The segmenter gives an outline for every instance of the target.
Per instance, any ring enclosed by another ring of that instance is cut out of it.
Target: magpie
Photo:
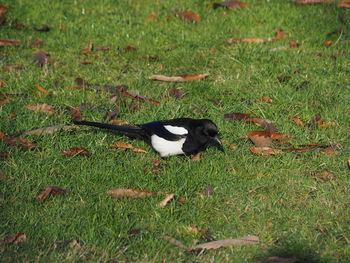
[[[123,125],[114,125],[110,124],[86,121],[72,121],[77,125],[84,125],[117,131],[132,137],[137,137],[142,139],[151,145],[154,150],[160,154],[161,158],[179,154],[191,155],[196,154],[212,146],[217,147],[219,150],[224,151],[222,144],[218,136],[218,128],[213,121],[206,119],[176,118],[176,119],[156,121],[138,125],[131,126]]]

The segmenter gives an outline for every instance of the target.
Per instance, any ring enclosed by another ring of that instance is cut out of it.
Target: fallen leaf
[[[298,126],[305,127],[305,125],[303,121],[296,117],[293,117],[291,118]]]
[[[133,94],[126,91],[125,90],[122,94],[127,97],[129,97],[140,102],[146,102],[155,106],[160,106],[160,102],[144,97],[137,94]]]
[[[269,147],[250,147],[249,149],[251,153],[255,154],[256,155],[268,156],[271,155],[283,154],[283,151],[278,149],[276,149]]]
[[[81,60],[80,63],[84,65],[92,64],[92,63],[86,60]]]
[[[281,29],[276,29],[275,32],[275,39],[278,40],[285,38],[285,34],[283,30]]]
[[[73,123],[75,121],[81,121],[83,119],[82,114],[79,107],[74,107],[70,109],[71,117],[72,115],[72,119]]]
[[[324,171],[317,173],[316,173],[314,178],[318,181],[321,182],[325,182],[330,180],[334,178],[335,176],[334,174],[327,170],[324,170]]]
[[[91,51],[92,51],[93,47],[92,41],[90,39],[88,42],[88,45],[86,49],[80,52],[80,53],[85,55],[88,56],[89,56]]]
[[[185,250],[188,250],[188,247],[187,247],[181,242],[172,237],[168,236],[162,236],[161,238],[168,241],[170,243],[176,246]]]
[[[47,95],[49,92],[40,85],[37,85],[36,88],[36,90],[37,88],[39,92],[45,95]]]
[[[0,241],[0,246],[6,244],[15,244],[27,241],[28,238],[27,237],[24,233],[20,232],[12,236],[6,237],[4,240]]]
[[[0,87],[6,86],[6,82],[4,80],[0,79]]]
[[[159,61],[159,57],[154,55],[150,55],[152,56],[142,57],[138,58],[141,60],[154,62],[155,61]]]
[[[324,43],[324,44],[326,47],[330,47],[333,43],[333,42],[329,40]]]
[[[298,41],[290,41],[289,44],[290,49],[291,48],[296,48],[300,46],[298,45],[300,45]]]
[[[154,193],[147,191],[143,190],[131,189],[113,189],[107,191],[107,194],[112,196],[115,197],[125,197],[140,198],[149,197],[153,195]]]
[[[33,47],[38,48],[42,47],[42,46],[44,42],[43,40],[36,40],[32,42],[29,46],[33,48]]]
[[[18,46],[20,45],[20,41],[18,40],[2,39],[0,39],[0,46]]]
[[[348,158],[348,165],[350,169],[350,155]]]
[[[96,51],[106,51],[110,50],[110,47],[108,46],[95,46],[92,48]]]
[[[114,143],[111,146],[111,148],[115,148],[126,149],[130,149],[134,148],[130,143],[120,142],[118,141]]]
[[[0,107],[1,107],[8,104],[10,102],[10,98],[7,98],[2,101],[0,101]]]
[[[69,193],[69,191],[58,186],[47,186],[43,191],[42,193],[37,196],[37,200],[38,198],[41,202],[45,202],[49,196],[54,195],[64,194]]]
[[[258,147],[268,147],[272,145],[272,139],[269,132],[263,131],[254,131],[248,133],[248,138]]]
[[[42,67],[49,62],[49,58],[50,54],[49,53],[45,51],[40,50],[36,52],[35,53],[33,61],[34,59],[34,61],[38,66]]]
[[[135,152],[143,153],[147,153],[147,151],[141,148],[132,148],[131,150]]]
[[[3,66],[3,69],[6,71],[20,70],[24,70],[25,68],[24,66],[16,65],[10,65],[8,66]]]
[[[55,113],[56,109],[52,106],[48,104],[29,104],[31,105],[27,105],[26,108],[34,111],[38,111],[44,113],[46,113],[50,115],[54,113]]]
[[[238,147],[236,145],[232,144],[225,140],[222,140],[222,143],[228,145],[231,149],[232,150],[234,151],[238,149]]]
[[[177,99],[179,99],[183,98],[185,93],[183,89],[179,88],[174,88],[170,90],[169,93],[169,94]]]
[[[109,121],[119,116],[120,112],[118,108],[115,109],[117,110],[112,111],[108,111],[103,118],[103,121]]]
[[[68,157],[79,155],[81,156],[85,156],[87,157],[91,155],[91,154],[86,148],[82,147],[74,147],[72,148],[71,148],[64,150],[61,154]]]
[[[227,1],[219,3],[214,3],[212,4],[214,9],[219,8],[217,7],[222,7],[230,9],[234,9],[247,7],[249,5],[246,3],[234,0],[230,0],[228,1]]]
[[[76,78],[75,81],[79,87],[80,86],[87,87],[97,91],[100,91],[109,92],[113,94],[117,94],[121,92],[125,91],[129,88],[126,86],[122,85],[118,86],[110,85],[103,85],[103,86],[92,84],[87,83],[84,79],[80,78]]]
[[[0,25],[5,25],[6,23],[7,18],[6,17],[5,15],[9,9],[9,8],[3,5],[0,5]]]
[[[341,1],[338,5],[338,7],[349,8],[350,8],[350,1]]]
[[[179,203],[185,203],[187,201],[186,198],[182,197],[179,197],[176,201]]]
[[[319,124],[319,127],[324,128],[333,127],[340,126],[335,122],[326,122],[328,123],[323,123]]]
[[[271,104],[272,103],[272,99],[268,97],[263,97],[260,99],[256,101],[259,102],[266,102]]]
[[[125,49],[126,52],[132,51],[136,51],[137,49],[138,48],[134,45],[128,45]]]
[[[49,32],[51,29],[49,25],[45,24],[44,24],[39,27],[34,27],[34,31],[35,30],[39,32]]]
[[[147,23],[151,22],[156,19],[158,15],[156,14],[158,13],[153,13],[149,15],[144,21]]]
[[[294,3],[300,5],[316,4],[322,4],[331,2],[333,0],[294,0]]]
[[[217,249],[223,247],[227,247],[245,245],[251,245],[258,244],[260,241],[259,237],[255,236],[247,236],[239,238],[214,241],[197,245],[193,247],[191,247],[191,250],[198,249],[207,249],[205,250],[212,249]]]
[[[170,77],[162,75],[153,75],[149,76],[149,79],[161,81],[172,82],[183,82],[194,81],[198,81],[208,76],[209,74],[210,73],[205,73],[203,74],[193,74],[189,75],[173,76]]]
[[[194,23],[196,22],[200,22],[200,16],[197,14],[196,14],[189,10],[182,12],[176,14],[184,20],[188,22]]]
[[[269,39],[253,38],[231,38],[227,40],[228,45],[229,44],[244,43],[266,43],[272,41]]]
[[[270,257],[263,259],[262,259],[256,262],[257,263],[295,263],[300,261],[295,257],[286,258],[282,257],[272,256],[274,257]]]
[[[53,134],[57,132],[71,130],[79,128],[79,126],[74,125],[68,126],[70,125],[58,125],[56,126],[50,126],[36,129],[25,131],[19,132],[14,134],[14,136],[27,135],[37,135],[39,136],[49,134]]]
[[[31,142],[29,140],[23,139],[16,137],[12,137],[6,136],[1,138],[2,140],[7,146],[14,147],[18,148],[23,151],[32,150],[40,150],[40,147],[39,147],[35,145]]]
[[[173,194],[168,194],[164,200],[163,199],[159,205],[161,208],[164,208],[169,201],[173,199],[175,195]]]

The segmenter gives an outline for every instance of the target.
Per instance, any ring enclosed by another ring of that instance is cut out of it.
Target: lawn
[[[287,257],[292,262],[350,262],[350,171],[348,161],[350,154],[350,52],[350,11],[334,2],[328,4],[296,5],[290,0],[245,0],[246,7],[234,9],[219,7],[214,9],[211,1],[187,0],[54,1],[44,0],[4,0],[1,4],[7,7],[6,20],[0,28],[0,39],[19,40],[18,45],[0,46],[0,109],[2,140],[0,144],[0,241],[0,262],[273,262],[269,257]],[[72,125],[72,107],[79,108],[84,120],[107,122],[112,118],[103,118],[107,112],[120,111],[114,118],[136,124],[157,120],[181,117],[212,119],[217,125],[226,148],[224,153],[212,148],[205,151],[197,161],[185,156],[174,156],[162,160],[145,142],[95,128],[86,127],[40,135],[13,135],[19,132],[56,125]],[[272,120],[278,132],[294,137],[274,142],[275,155],[263,156],[251,153],[252,141],[247,138],[248,132],[265,130],[259,125],[246,119],[223,118],[226,113],[249,113],[253,117]],[[259,236],[260,242],[254,245],[190,251],[179,247],[164,239],[168,235],[189,247],[210,241],[243,237],[249,235]],[[173,193],[176,197],[163,207],[159,205],[166,193],[143,198],[111,197],[105,191],[117,188]],[[176,76],[209,73],[199,81],[167,82],[148,79],[152,75]],[[49,196],[44,202],[37,197],[50,184],[70,191],[65,194]],[[31,142],[41,149],[26,151],[7,142],[17,136]],[[111,148],[116,141],[129,143],[148,152],[143,153]],[[62,152],[73,147],[83,147],[89,151],[90,156],[64,156]],[[128,86],[127,92],[143,97],[117,96],[108,86]],[[200,21],[191,22],[180,16],[187,9],[200,16]],[[30,110],[27,105],[48,103],[52,109]],[[23,242],[12,242],[8,237],[24,232]],[[49,56],[40,53],[43,60],[34,59],[38,50],[47,51]],[[253,38],[260,43],[245,43],[245,38]],[[240,39],[239,43],[226,43],[229,38]],[[280,37],[274,37],[277,29],[284,30]],[[85,83],[77,83],[76,78],[82,78]],[[184,97],[175,98],[182,91]],[[161,159],[160,167],[154,163]],[[22,66],[17,69],[6,66]]]

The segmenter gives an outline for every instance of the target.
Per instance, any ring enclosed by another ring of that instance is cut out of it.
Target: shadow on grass
[[[329,258],[321,258],[320,256],[310,244],[302,243],[299,241],[279,241],[275,246],[268,249],[267,253],[256,257],[256,262],[267,263],[283,263],[281,262],[290,263],[324,263],[329,262]],[[278,257],[288,259],[291,261],[286,260],[284,262],[283,260],[279,261],[277,259]],[[277,258],[274,261],[273,257]]]

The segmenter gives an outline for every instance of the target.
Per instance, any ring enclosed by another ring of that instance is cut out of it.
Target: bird
[[[208,119],[176,118],[169,120],[160,120],[132,126],[126,125],[118,125],[80,120],[73,120],[74,124],[91,126],[120,132],[132,137],[137,137],[147,142],[162,158],[175,155],[195,155],[205,150],[209,147],[213,146],[222,151],[225,151],[219,138],[219,133],[217,125],[212,121]]]

